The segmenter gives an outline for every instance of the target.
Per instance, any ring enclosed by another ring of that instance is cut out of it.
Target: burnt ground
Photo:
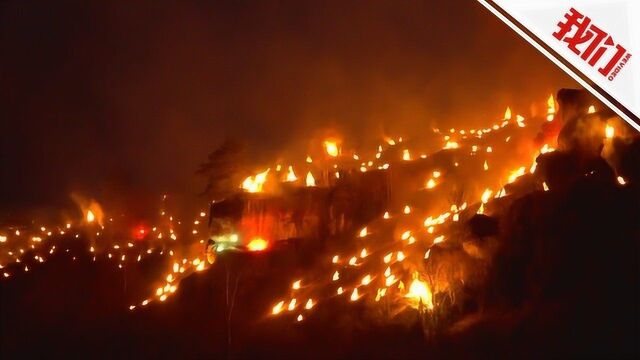
[[[517,199],[500,215],[502,246],[499,250],[482,296],[484,312],[470,311],[425,340],[415,312],[410,310],[386,322],[374,318],[364,303],[348,304],[344,298],[325,302],[299,324],[292,316],[268,317],[273,299],[284,293],[297,268],[311,265],[308,259],[298,259],[294,264],[276,253],[266,257],[229,257],[221,260],[208,271],[194,274],[181,282],[178,293],[163,303],[152,303],[142,310],[128,311],[128,305],[151,293],[149,285],[166,266],[160,258],[149,257],[134,271],[120,271],[107,261],[92,262],[81,250],[81,241],[69,242],[70,253],[58,253],[28,273],[17,272],[11,280],[0,281],[0,354],[2,358],[60,357],[133,358],[380,358],[451,357],[460,358],[637,358],[639,354],[639,220],[639,187],[629,184],[624,187],[596,178],[586,177],[565,189],[530,193]],[[239,273],[238,288],[230,323],[225,304],[227,274],[231,290]],[[75,250],[78,256],[74,262],[71,257]]]

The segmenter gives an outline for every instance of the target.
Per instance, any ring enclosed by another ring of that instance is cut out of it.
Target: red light
[[[147,236],[148,230],[144,225],[140,225],[136,227],[133,232],[133,237],[137,240],[142,240]]]

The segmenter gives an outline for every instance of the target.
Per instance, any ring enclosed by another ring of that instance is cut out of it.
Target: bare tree
[[[207,161],[201,164],[195,174],[206,178],[206,185],[201,195],[208,197],[213,200],[223,198],[234,192],[242,181],[243,174],[246,172],[246,157],[247,151],[244,143],[234,140],[228,139],[209,155]]]

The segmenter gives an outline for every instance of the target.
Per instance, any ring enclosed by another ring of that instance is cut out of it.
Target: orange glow
[[[251,193],[263,192],[263,186],[266,181],[267,175],[271,169],[266,170],[253,176],[249,176],[242,182],[241,188]]]
[[[86,216],[86,221],[89,223],[91,223],[95,221],[95,217],[94,213],[90,210],[88,210]]]
[[[254,238],[248,243],[247,248],[250,251],[261,251],[266,250],[268,246],[268,242],[260,237],[255,237],[257,238]]]
[[[336,141],[326,140],[324,143],[325,150],[328,155],[332,157],[337,157],[339,154],[339,149],[338,145]]]
[[[286,177],[286,182],[293,182],[297,181],[297,178],[293,169],[291,165],[290,167],[289,165]]]
[[[504,114],[504,119],[506,120],[510,120],[512,117],[511,109],[508,106]]]
[[[605,134],[606,138],[610,139],[614,137],[615,135],[615,130],[613,126],[609,125],[607,125],[605,129]]]
[[[311,172],[308,172],[306,178],[306,186],[308,187],[312,187],[316,186],[315,178],[313,176]]]

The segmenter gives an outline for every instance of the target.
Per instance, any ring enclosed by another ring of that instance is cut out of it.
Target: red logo
[[[591,66],[594,67],[601,59],[604,65],[597,70],[610,81],[614,80],[615,78],[632,56],[622,45],[615,43],[611,35],[592,23],[590,18],[583,15],[573,8],[563,16],[567,21],[558,23],[558,30],[552,34],[557,39],[566,43],[568,48]]]

